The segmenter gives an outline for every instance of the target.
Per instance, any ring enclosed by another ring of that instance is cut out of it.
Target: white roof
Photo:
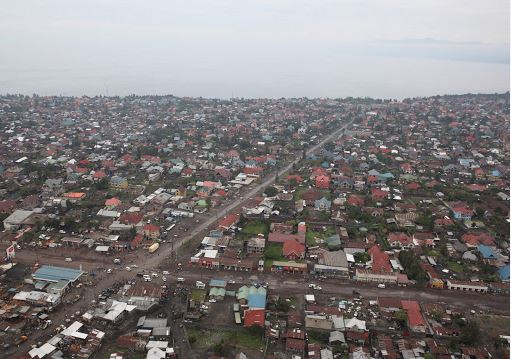
[[[315,301],[315,296],[311,294],[306,294],[305,297],[306,301],[313,302]]]
[[[98,252],[108,252],[108,251],[110,247],[108,246],[97,246],[95,250]]]
[[[166,349],[168,346],[168,341],[149,341],[146,345],[146,349],[157,348]]]
[[[154,347],[149,350],[147,354],[146,359],[164,359],[166,356],[166,352],[156,347]]]
[[[356,327],[360,330],[366,330],[366,322],[358,319],[356,318],[352,318],[345,320],[345,326],[347,329]]]
[[[204,253],[204,257],[207,258],[216,258],[218,253],[218,250],[205,250]]]
[[[83,339],[87,338],[87,334],[77,332],[83,325],[83,323],[76,321],[75,322],[61,332],[63,336],[70,336],[77,337]],[[85,337],[82,336],[85,335]]]
[[[39,358],[43,358],[51,353],[55,350],[56,350],[56,347],[48,343],[44,343],[41,347],[32,349],[29,353],[30,357],[32,358],[37,356]]]

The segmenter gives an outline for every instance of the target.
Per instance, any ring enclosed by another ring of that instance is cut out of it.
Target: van
[[[68,257],[64,259],[66,260],[64,261],[68,262],[72,262],[72,258]]]
[[[177,280],[177,282],[182,283],[186,282],[185,281],[185,279],[181,277],[178,277]]]

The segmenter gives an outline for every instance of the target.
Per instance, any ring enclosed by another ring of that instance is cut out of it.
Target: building
[[[388,273],[382,272],[381,273],[357,268],[356,271],[355,279],[361,281],[367,282],[390,283],[397,283],[398,279],[397,274],[389,272]]]
[[[119,176],[112,176],[110,180],[110,186],[111,188],[120,190],[129,188],[128,187],[128,183],[127,179]]]
[[[244,311],[244,327],[248,328],[253,326],[257,326],[264,327],[265,317],[265,310],[263,309],[250,309]]]
[[[462,281],[448,279],[446,282],[447,288],[451,290],[464,291],[475,292],[486,293],[488,290],[488,286],[484,284],[478,282]]]
[[[257,254],[261,254],[264,252],[265,246],[265,238],[263,237],[254,237],[249,239],[248,238],[246,249],[247,247],[247,253],[252,254],[256,253]]]
[[[426,333],[426,322],[423,316],[422,316],[420,307],[418,301],[406,300],[401,300],[402,308],[406,311],[408,320],[407,318],[408,325],[411,331]]]
[[[16,210],[3,221],[4,227],[6,230],[13,231],[18,229],[31,217],[34,212],[33,211],[21,210]]]
[[[145,236],[152,239],[156,239],[160,237],[160,227],[156,225],[152,224],[148,224],[144,225],[144,236]]]
[[[273,261],[271,269],[271,271],[279,272],[300,273],[307,273],[307,263],[299,263],[292,261],[284,262],[286,261]]]
[[[340,277],[345,278],[349,277],[349,271],[347,257],[345,251],[340,250],[331,252],[329,251],[323,251],[318,254],[318,263],[314,265],[314,274],[319,275],[325,275],[331,277]]]

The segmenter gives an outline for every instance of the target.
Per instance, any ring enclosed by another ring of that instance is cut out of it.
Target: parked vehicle
[[[199,289],[204,289],[205,287],[205,283],[204,283],[201,281],[196,281],[196,287]]]
[[[143,275],[143,278],[145,282],[151,282],[152,278],[151,280],[151,276],[147,275]]]
[[[381,289],[385,289],[386,288],[385,284],[381,283],[376,286]]]

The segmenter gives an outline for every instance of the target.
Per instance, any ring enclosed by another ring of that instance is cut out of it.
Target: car
[[[163,275],[169,275],[169,272],[165,270],[165,271],[162,272]]]
[[[228,284],[236,284],[236,281],[234,280],[230,280],[229,279]]]
[[[157,278],[158,276],[158,274],[154,272],[150,275],[152,275],[152,277]]]
[[[131,271],[131,267],[127,266],[126,268],[125,266],[126,271]]]
[[[209,303],[216,303],[216,299],[212,298],[210,300],[209,298]]]
[[[68,262],[72,262],[72,258],[68,257],[64,259],[66,260],[64,261]]]
[[[385,284],[381,283],[380,284],[379,283],[377,287],[381,289],[385,289],[386,285],[385,287]]]
[[[149,282],[151,281],[151,276],[147,275],[143,275],[143,277],[144,281]]]
[[[141,273],[137,273],[136,276],[139,277],[143,277],[143,274]]]
[[[185,281],[185,279],[181,277],[178,277],[177,280],[177,282],[182,283],[186,282]]]
[[[106,271],[108,274],[112,273],[112,269],[108,268],[110,269],[106,269],[108,270]]]
[[[122,261],[118,258],[117,258],[113,260],[113,263],[116,264],[120,264],[121,262]]]
[[[162,277],[162,281],[165,282],[167,281],[167,278],[166,277]]]

